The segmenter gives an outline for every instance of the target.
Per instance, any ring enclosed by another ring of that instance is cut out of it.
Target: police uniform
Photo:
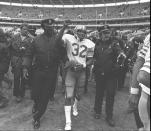
[[[113,114],[114,99],[117,86],[117,73],[122,62],[121,60],[121,63],[118,63],[118,56],[123,52],[119,43],[114,37],[110,37],[110,39],[104,42],[101,39],[97,41],[97,42],[94,53],[94,69],[96,84],[96,89],[95,106],[94,108],[96,115],[95,114],[96,119],[99,119],[102,112],[102,108],[103,100],[105,92],[106,90],[106,106],[107,122],[108,122],[110,126],[114,126],[113,122],[109,121],[112,120]],[[111,28],[103,26],[101,30],[105,31],[106,30],[111,30],[109,29]]]
[[[62,38],[61,34],[64,35],[61,32],[57,35],[53,33],[52,36],[49,36],[44,33],[36,37],[35,38],[32,43],[30,47],[27,50],[24,57],[23,63],[23,67],[26,69],[30,68],[34,57],[34,64],[32,68],[32,98],[34,102],[34,109],[33,113],[34,123],[34,128],[39,128],[40,124],[40,119],[45,112],[47,107],[52,90],[52,89],[54,85],[54,81],[56,81],[56,77],[58,68],[58,64],[60,57],[60,47],[58,43],[60,38]],[[42,26],[43,24],[52,25],[53,23],[53,21],[48,19],[42,21]]]
[[[32,38],[28,36],[23,36],[19,33],[20,34],[16,34],[13,38],[12,37],[10,50],[11,54],[11,60],[12,72],[14,75],[14,84],[13,95],[17,98],[23,98],[25,94],[25,79],[23,77],[22,70],[22,66],[23,58],[25,51],[28,47],[32,41]],[[27,25],[22,25],[25,26]]]
[[[4,78],[4,74],[7,73],[9,67],[10,59],[9,48],[7,40],[6,40],[4,32],[1,30],[0,33],[0,108],[5,106],[8,102],[8,101],[3,95],[1,91],[1,85]]]

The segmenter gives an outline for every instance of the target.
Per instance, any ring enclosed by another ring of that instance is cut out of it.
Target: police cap
[[[45,19],[41,21],[41,27],[48,26],[48,27],[53,25],[55,22],[55,20],[53,19]]]
[[[98,32],[101,32],[99,33],[104,32],[111,31],[111,29],[109,25],[104,25],[98,28]]]

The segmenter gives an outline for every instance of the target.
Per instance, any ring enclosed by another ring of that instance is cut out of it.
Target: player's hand
[[[25,67],[23,70],[23,78],[28,79],[29,76],[28,71]]]
[[[65,20],[64,22],[64,26],[67,27],[71,24],[71,20]]]
[[[65,68],[72,67],[75,65],[77,64],[73,61],[69,61],[71,62],[67,61],[65,65]]]
[[[135,94],[131,94],[129,98],[129,107],[131,111],[135,111],[133,110],[137,109],[139,101],[139,97],[140,98],[138,94],[137,95]]]

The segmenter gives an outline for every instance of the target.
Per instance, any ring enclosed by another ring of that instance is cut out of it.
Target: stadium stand
[[[7,6],[1,5],[0,8],[0,16],[6,17],[17,18],[25,18],[36,19],[47,18],[52,17],[50,18],[67,19],[94,19],[99,18],[97,19],[108,18],[114,18],[125,17],[129,17],[149,15],[150,13],[150,3],[143,3],[140,5],[141,4],[129,5],[121,5],[117,7],[118,6],[109,7],[105,7],[83,8],[46,8],[28,7],[23,7]]]
[[[53,18],[57,20],[58,21],[58,25],[56,26],[61,26],[64,20],[64,19],[68,19],[72,20],[72,25],[73,27],[78,24],[80,25],[83,24],[89,26],[87,27],[95,28],[103,24],[109,24],[113,27],[123,28],[148,27],[150,26],[150,2],[141,2],[144,0],[125,0],[113,0],[112,2],[122,2],[122,4],[117,3],[113,3],[113,6],[109,6],[111,3],[111,0],[56,0],[11,0],[11,4],[9,0],[0,0],[0,25],[5,26],[10,26],[14,25],[17,26],[24,22],[28,23],[35,26],[39,26],[39,23],[41,19],[49,18]],[[13,3],[17,4],[19,5],[13,5],[15,4]],[[8,2],[7,4],[5,3]]]

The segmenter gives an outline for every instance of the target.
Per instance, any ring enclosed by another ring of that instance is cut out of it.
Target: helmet
[[[82,25],[77,25],[79,26],[76,26],[74,30],[77,31],[81,31],[86,32],[86,26]]]
[[[70,29],[66,31],[66,34],[74,35],[74,34],[73,30]]]
[[[77,25],[79,26],[76,26],[74,30],[75,30],[75,32],[81,41],[82,40],[86,37],[87,30],[86,32],[86,26],[81,25]]]

